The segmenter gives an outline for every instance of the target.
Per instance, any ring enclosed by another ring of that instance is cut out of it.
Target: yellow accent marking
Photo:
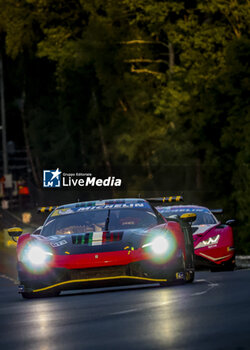
[[[21,228],[17,227],[12,227],[14,228],[10,228],[8,229],[8,233],[11,232],[9,233],[16,232],[23,232],[23,230]]]
[[[123,249],[129,249],[129,246],[127,246]]]
[[[67,284],[83,282],[98,281],[104,280],[123,279],[134,279],[156,282],[165,282],[168,280],[166,279],[156,279],[140,277],[132,276],[126,276],[127,275],[123,276],[107,277],[99,278],[85,279],[73,280],[62,282],[49,286],[44,288],[33,290],[34,293],[50,289],[58,286]]]
[[[130,255],[131,251],[129,249],[128,254],[129,255]]]
[[[70,254],[70,252],[66,251],[65,250],[65,254]]]
[[[194,213],[185,213],[181,215],[181,218],[193,218],[197,215]]]

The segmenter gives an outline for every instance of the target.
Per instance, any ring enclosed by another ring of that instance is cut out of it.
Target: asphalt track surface
[[[24,300],[17,293],[17,287],[12,280],[1,275],[0,280],[0,349],[23,349],[49,350],[58,349],[147,349],[187,349],[246,350],[250,349],[250,270],[238,270],[233,272],[197,272],[194,284],[179,285],[162,288],[157,285],[134,287],[125,287],[85,290],[70,292],[66,292],[55,298]]]

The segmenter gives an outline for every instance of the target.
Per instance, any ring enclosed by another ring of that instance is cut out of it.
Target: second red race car
[[[188,212],[188,213],[192,212],[196,214],[196,219],[192,224],[195,258],[195,266],[199,268],[204,267],[209,267],[212,271],[225,270],[233,270],[235,267],[235,252],[233,232],[231,225],[233,225],[234,220],[229,220],[224,224],[219,221],[212,212],[222,214],[222,209],[210,210],[205,207],[193,205],[176,205],[174,206],[160,206],[156,208],[169,220],[174,217],[178,217]]]

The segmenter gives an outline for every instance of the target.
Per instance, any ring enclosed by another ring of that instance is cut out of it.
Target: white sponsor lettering
[[[134,203],[126,204],[128,203],[123,203],[121,204],[116,204],[98,205],[94,206],[80,207],[81,208],[77,209],[77,212],[93,210],[111,209],[115,209],[130,208],[146,208],[147,206],[147,204],[141,203]],[[59,213],[62,214],[66,214],[64,213]]]

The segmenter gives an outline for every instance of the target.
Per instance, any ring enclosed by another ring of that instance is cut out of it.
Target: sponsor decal
[[[58,212],[59,215],[67,214],[71,214],[75,212],[71,209],[69,208],[65,208],[63,209],[59,209]]]
[[[176,275],[176,279],[184,279],[184,273],[182,272],[177,272]]]
[[[53,242],[49,244],[53,247],[57,247],[67,244],[67,241],[65,240],[61,240],[63,241],[55,242],[53,244]]]
[[[47,240],[52,241],[57,241],[61,239],[65,238],[65,235],[55,235],[47,237],[46,238]]]
[[[211,212],[208,209],[204,208],[205,209],[201,208],[182,208],[178,207],[180,208],[174,207],[175,208],[167,207],[160,207],[159,210],[161,212],[172,212],[170,211],[181,212],[179,213],[184,212]]]
[[[122,180],[114,176],[110,176],[106,178],[99,178],[89,173],[82,173],[78,172],[74,173],[65,173],[61,171],[57,168],[56,170],[43,170],[43,187],[51,188],[66,187],[64,188],[75,187],[120,187],[122,184]]]
[[[149,208],[149,204],[146,202],[142,202],[144,203],[133,203],[113,204],[106,204],[108,205],[103,204],[101,205],[97,203],[95,205],[83,207],[76,207],[70,208],[56,209],[51,215],[51,216],[55,216],[71,214],[78,212],[92,211],[94,210],[113,209],[121,209],[130,208],[128,209],[135,208]]]
[[[25,288],[24,289],[24,285],[19,285],[18,288],[18,292],[20,293],[24,292]]]

